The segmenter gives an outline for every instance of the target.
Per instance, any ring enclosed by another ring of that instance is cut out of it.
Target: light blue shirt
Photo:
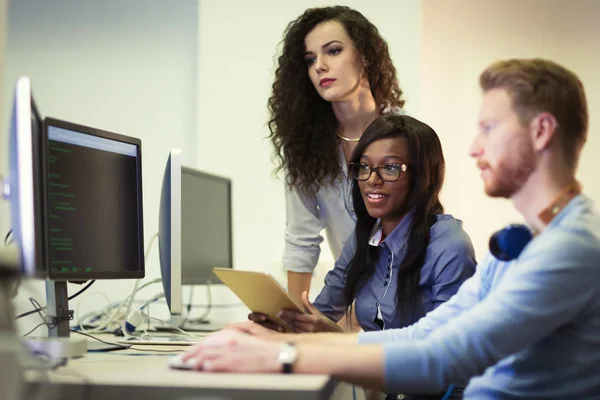
[[[476,265],[473,247],[469,237],[462,227],[462,222],[449,215],[438,215],[437,220],[430,229],[430,240],[420,274],[421,300],[416,312],[400,317],[396,303],[397,281],[398,271],[407,251],[406,244],[414,212],[410,212],[381,243],[382,230],[377,223],[369,245],[379,247],[378,261],[374,273],[356,295],[355,306],[357,319],[363,331],[381,329],[375,321],[376,317],[384,322],[385,329],[407,326],[417,321],[427,313],[452,297],[464,281],[473,275]],[[325,277],[325,285],[313,304],[319,310],[334,321],[339,321],[345,313],[344,291],[347,269],[356,251],[356,238],[353,234],[346,244],[339,259]]]
[[[363,333],[359,335],[359,343],[384,343],[385,384],[387,390],[398,392],[439,392],[451,383],[468,384],[464,394],[465,398],[508,399],[540,398],[557,399],[596,399],[600,397],[600,218],[593,210],[592,200],[580,194],[568,204],[541,233],[530,242],[518,259],[511,262],[501,262],[488,255],[473,277],[466,281],[455,296],[409,328],[388,331]]]

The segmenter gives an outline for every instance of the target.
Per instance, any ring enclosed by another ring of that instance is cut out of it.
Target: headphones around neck
[[[510,261],[516,259],[531,240],[533,236],[531,231],[526,225],[518,224],[512,224],[496,232],[490,237],[489,244],[489,249],[492,255],[497,259],[501,261]]]

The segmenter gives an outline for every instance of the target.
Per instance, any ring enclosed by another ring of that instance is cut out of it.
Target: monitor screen
[[[222,283],[212,271],[214,267],[224,268],[232,268],[232,226],[231,203],[231,180],[189,168],[181,167],[181,222],[182,226],[181,247],[182,285],[193,285],[209,283]]]
[[[141,163],[141,140],[46,117],[45,124],[46,143],[45,150],[45,180],[47,235],[46,247],[49,277],[54,280],[77,280],[139,278],[144,277]]]

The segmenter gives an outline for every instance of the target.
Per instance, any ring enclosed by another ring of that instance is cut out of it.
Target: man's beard
[[[490,179],[485,184],[485,191],[488,196],[493,197],[511,198],[515,193],[523,187],[535,168],[535,154],[531,140],[523,139],[514,148],[514,153],[510,156],[501,161],[494,167],[490,167],[492,173]]]

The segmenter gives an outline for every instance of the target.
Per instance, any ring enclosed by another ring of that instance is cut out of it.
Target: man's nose
[[[481,134],[478,134],[474,139],[469,149],[469,155],[474,158],[478,157],[482,154],[483,150],[483,139]]]

